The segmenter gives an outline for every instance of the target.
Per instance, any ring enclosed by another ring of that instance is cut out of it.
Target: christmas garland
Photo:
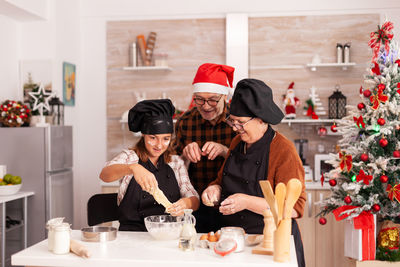
[[[3,126],[10,127],[18,127],[25,123],[29,123],[31,115],[31,113],[30,109],[20,101],[6,100],[0,106],[0,122]]]

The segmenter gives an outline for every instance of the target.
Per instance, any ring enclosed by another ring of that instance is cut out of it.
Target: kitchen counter
[[[273,261],[273,256],[251,254],[252,247],[245,246],[245,251],[222,257],[216,254],[211,250],[198,247],[192,252],[184,252],[178,249],[178,240],[166,241],[156,241],[146,232],[118,232],[116,240],[104,243],[80,242],[89,248],[93,255],[88,259],[81,258],[71,253],[63,255],[57,255],[48,251],[47,246],[47,240],[42,241],[28,248],[13,255],[12,260],[12,265],[37,266],[77,266],[94,267],[109,266],[128,267],[137,266],[178,267],[199,266],[203,267],[216,266],[248,266],[291,267],[297,266],[293,238],[291,242],[291,261],[288,263],[278,263]],[[72,239],[81,240],[80,234],[80,230],[72,230]]]

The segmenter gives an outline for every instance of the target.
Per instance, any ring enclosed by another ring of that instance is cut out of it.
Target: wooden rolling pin
[[[85,246],[79,242],[75,240],[71,239],[70,242],[70,251],[79,256],[85,258],[87,258],[91,257],[91,253],[86,246]]]

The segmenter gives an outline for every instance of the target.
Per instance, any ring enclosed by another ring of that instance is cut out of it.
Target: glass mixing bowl
[[[178,239],[180,235],[182,229],[183,223],[183,216],[179,216],[175,217],[170,215],[152,215],[154,216],[149,216],[144,219],[145,225],[147,230],[154,239],[159,240],[171,240]]]

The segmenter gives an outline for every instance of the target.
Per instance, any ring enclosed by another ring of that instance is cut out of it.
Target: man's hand
[[[182,198],[172,204],[166,211],[172,215],[173,216],[179,216],[184,214],[184,209],[188,209],[190,206],[190,200],[187,198]]]
[[[219,202],[221,193],[221,186],[217,185],[211,185],[204,190],[202,194],[202,201],[204,205],[209,206],[214,206]]]
[[[139,185],[141,186],[142,190],[149,192],[151,194],[157,189],[158,185],[157,181],[153,173],[152,173],[142,166],[143,165],[137,164],[132,164],[128,167],[132,170],[134,178]]]
[[[196,163],[201,160],[201,153],[202,153],[199,146],[196,142],[193,142],[189,144],[183,149],[183,156],[187,159],[194,163]]]
[[[214,142],[208,141],[210,142],[206,142],[202,148],[201,156],[207,156],[208,154],[208,159],[210,160],[214,160],[217,156],[222,155],[220,156],[226,157],[228,150],[229,149],[225,146],[221,144]]]

